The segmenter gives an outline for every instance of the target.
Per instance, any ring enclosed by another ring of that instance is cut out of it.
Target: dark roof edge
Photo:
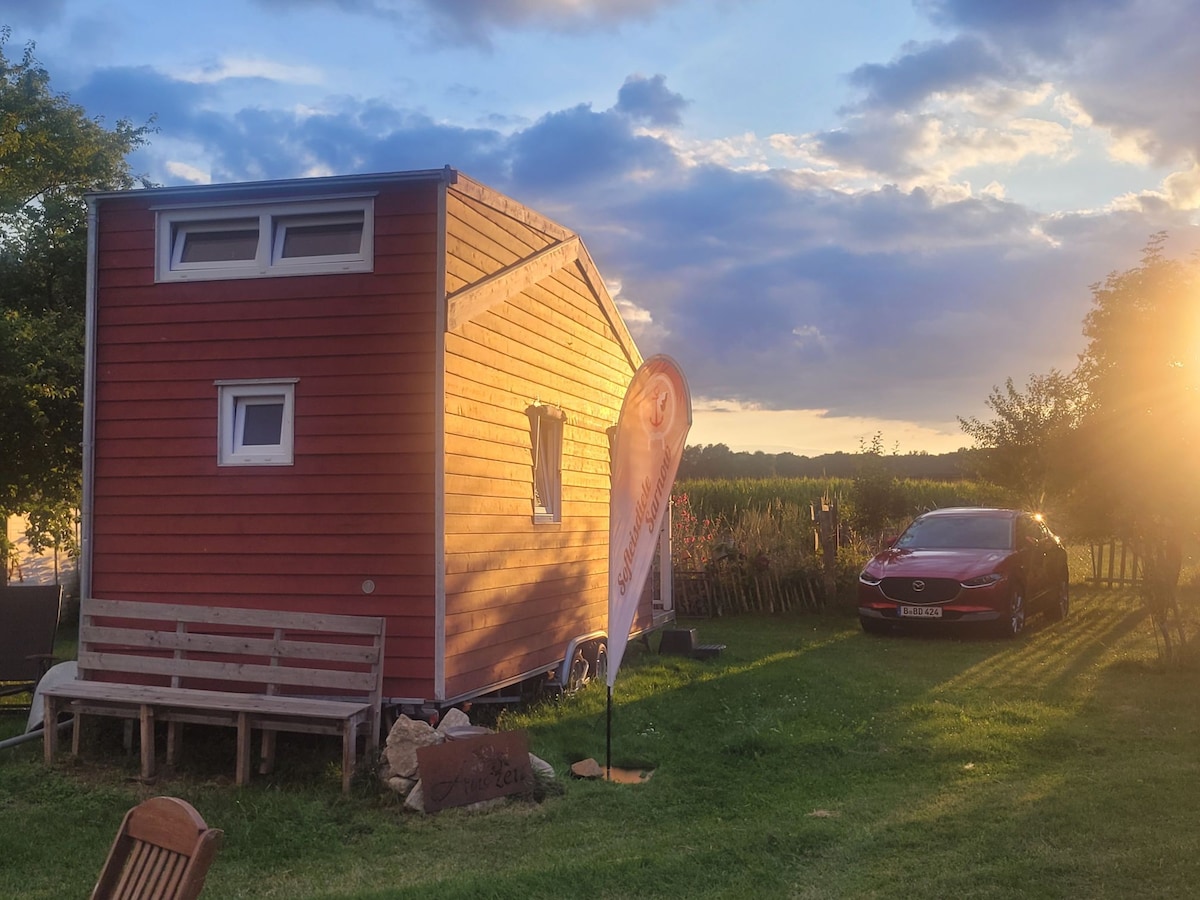
[[[264,193],[295,193],[304,191],[334,189],[408,181],[435,181],[451,184],[456,183],[459,173],[448,165],[440,169],[417,170],[397,172],[294,178],[290,179],[142,188],[111,191],[88,192],[85,196],[88,201],[131,196],[158,197],[202,198],[206,193]]]

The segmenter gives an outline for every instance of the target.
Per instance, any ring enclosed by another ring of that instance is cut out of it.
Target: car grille
[[[942,578],[933,578],[923,579],[894,577],[882,579],[880,587],[885,596],[894,601],[912,604],[928,605],[947,602],[958,596],[961,586],[957,580]],[[923,586],[920,590],[916,589],[917,584]]]

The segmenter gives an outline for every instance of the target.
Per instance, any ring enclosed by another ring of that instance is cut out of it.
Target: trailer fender
[[[607,633],[603,631],[595,631],[573,638],[568,644],[557,673],[557,685],[565,691],[570,692],[580,689],[595,678],[607,678]]]

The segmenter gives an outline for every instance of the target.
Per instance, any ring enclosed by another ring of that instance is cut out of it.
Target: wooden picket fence
[[[742,572],[732,567],[713,571],[674,571],[674,600],[677,614],[687,616],[718,616],[752,612],[781,613],[795,611],[820,612],[826,608],[827,599],[821,576],[802,573],[792,573],[782,577],[770,570],[751,573]]]
[[[1093,586],[1116,587],[1128,587],[1140,584],[1144,576],[1144,568],[1140,557],[1123,542],[1114,539],[1106,543],[1091,543],[1091,552],[1092,573],[1090,581]]]

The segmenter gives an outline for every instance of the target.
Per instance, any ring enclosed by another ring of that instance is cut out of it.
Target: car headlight
[[[980,576],[961,582],[962,586],[966,588],[971,588],[986,587],[997,583],[1005,577],[1000,573],[991,573],[986,575]]]
[[[873,576],[863,571],[859,576],[860,583],[869,586],[876,586],[880,584],[881,579]]]

